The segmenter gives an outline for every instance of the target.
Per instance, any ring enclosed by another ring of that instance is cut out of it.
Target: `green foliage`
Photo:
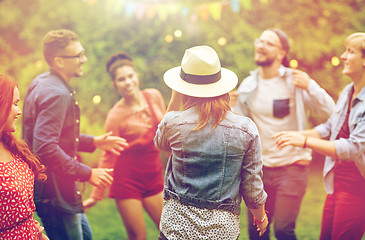
[[[82,114],[86,116],[90,123],[102,125],[108,110],[120,98],[112,87],[110,78],[105,69],[105,62],[109,55],[118,51],[126,51],[132,56],[140,73],[142,88],[154,87],[161,91],[167,103],[171,91],[163,84],[162,76],[167,69],[179,65],[185,49],[195,45],[209,45],[216,49],[221,59],[222,66],[234,70],[241,80],[256,67],[253,61],[253,42],[265,28],[278,27],[287,32],[291,40],[291,50],[289,57],[298,61],[300,69],[305,70],[336,99],[340,91],[349,80],[341,75],[341,66],[333,67],[329,60],[334,56],[340,56],[343,50],[343,42],[346,36],[353,32],[364,31],[365,19],[365,9],[360,0],[323,1],[308,1],[304,0],[288,1],[269,0],[265,1],[241,1],[242,6],[239,12],[233,12],[229,5],[223,6],[221,20],[217,21],[210,17],[207,21],[195,20],[181,13],[171,14],[163,21],[159,17],[138,19],[134,15],[126,16],[124,1],[116,0],[97,0],[90,4],[82,0],[32,0],[29,5],[20,0],[2,0],[0,4],[0,30],[2,34],[0,41],[0,71],[13,77],[19,82],[21,93],[25,92],[26,88],[34,77],[48,68],[42,57],[42,39],[46,32],[54,29],[67,28],[77,32],[87,53],[88,61],[85,65],[83,78],[73,80],[72,84],[78,92],[77,97],[82,108]],[[172,0],[160,3],[175,3],[181,6],[194,7],[198,5],[195,1],[187,0],[177,2]],[[167,34],[172,36],[177,28],[184,34],[168,43],[164,40]],[[93,105],[92,98],[96,95],[101,95],[101,103]],[[221,37],[226,38],[226,44],[222,46],[216,42]],[[207,4],[213,1],[203,1],[198,4]],[[92,131],[87,126],[86,131]]]

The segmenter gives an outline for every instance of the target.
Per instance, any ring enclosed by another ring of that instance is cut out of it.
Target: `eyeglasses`
[[[255,39],[254,44],[256,47],[260,44],[263,44],[264,47],[274,47],[283,48],[280,46],[265,40],[259,39]]]
[[[84,58],[85,56],[86,58],[85,51],[82,51],[80,54],[71,56],[59,56],[57,57],[64,58],[79,58],[77,59],[81,62]]]

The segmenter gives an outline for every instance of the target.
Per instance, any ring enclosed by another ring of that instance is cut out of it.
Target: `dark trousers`
[[[83,213],[62,213],[58,210],[53,207],[49,202],[44,204],[37,204],[37,213],[41,220],[46,232],[47,236],[52,240],[92,240],[92,234],[91,229],[85,214]]]
[[[296,240],[295,230],[296,220],[300,211],[300,207],[305,191],[307,183],[308,171],[307,166],[299,166],[294,164],[289,166],[273,168],[263,167],[263,178],[264,188],[268,196],[265,207],[268,212],[269,225],[267,230],[263,236],[259,237],[257,229],[253,224],[253,216],[249,210],[248,213],[248,225],[250,239],[255,239],[266,240],[270,239],[270,224],[273,223],[275,236],[278,240]]]

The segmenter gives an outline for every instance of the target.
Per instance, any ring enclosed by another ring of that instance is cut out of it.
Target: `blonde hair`
[[[349,46],[350,45],[355,47],[361,50],[362,54],[362,57],[365,57],[365,33],[361,32],[356,32],[358,33],[354,33],[347,37],[347,38],[345,41],[345,46]]]
[[[225,117],[228,111],[232,110],[229,105],[230,97],[228,93],[225,94],[220,96],[207,98],[194,97],[185,95],[183,95],[183,104],[184,102],[183,109],[185,110],[193,106],[197,108],[199,112],[199,118],[197,124],[193,130],[197,130],[201,129],[208,124],[209,121],[212,117],[213,123],[212,129],[215,129]]]

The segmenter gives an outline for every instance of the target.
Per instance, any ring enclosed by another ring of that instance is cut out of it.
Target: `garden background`
[[[107,112],[119,98],[105,69],[105,62],[109,55],[118,51],[126,51],[132,56],[140,73],[142,88],[154,87],[161,91],[167,104],[171,92],[163,83],[162,76],[167,69],[179,65],[185,49],[197,45],[210,45],[218,52],[222,66],[235,71],[241,80],[245,77],[256,67],[253,58],[253,42],[264,29],[274,27],[283,29],[290,36],[291,48],[289,55],[292,67],[305,71],[323,87],[336,101],[341,90],[351,80],[341,74],[342,66],[340,56],[344,50],[343,41],[351,33],[365,31],[365,5],[363,0],[186,0],[0,0],[0,72],[18,81],[22,98],[33,77],[49,69],[42,57],[42,38],[50,30],[65,28],[75,31],[85,49],[88,61],[84,66],[84,76],[74,80],[70,83],[77,91],[76,97],[81,107],[81,129],[83,133],[98,135],[104,133],[104,122]],[[323,201],[325,196],[321,174],[323,158],[315,154],[310,170],[309,183],[298,221],[297,232],[299,239],[318,239]],[[87,213],[96,239],[126,239],[126,233],[113,201],[106,198]],[[100,151],[90,154],[81,154],[83,161],[90,166],[96,166]],[[146,217],[148,228],[148,239],[155,239],[158,231],[150,219]],[[247,239],[245,214],[242,214],[242,233],[239,239]],[[319,116],[310,116],[310,125],[316,125],[323,121]],[[85,198],[90,193],[90,184],[82,184]],[[18,133],[20,137],[21,121],[18,121]],[[247,210],[243,206],[243,213]]]

